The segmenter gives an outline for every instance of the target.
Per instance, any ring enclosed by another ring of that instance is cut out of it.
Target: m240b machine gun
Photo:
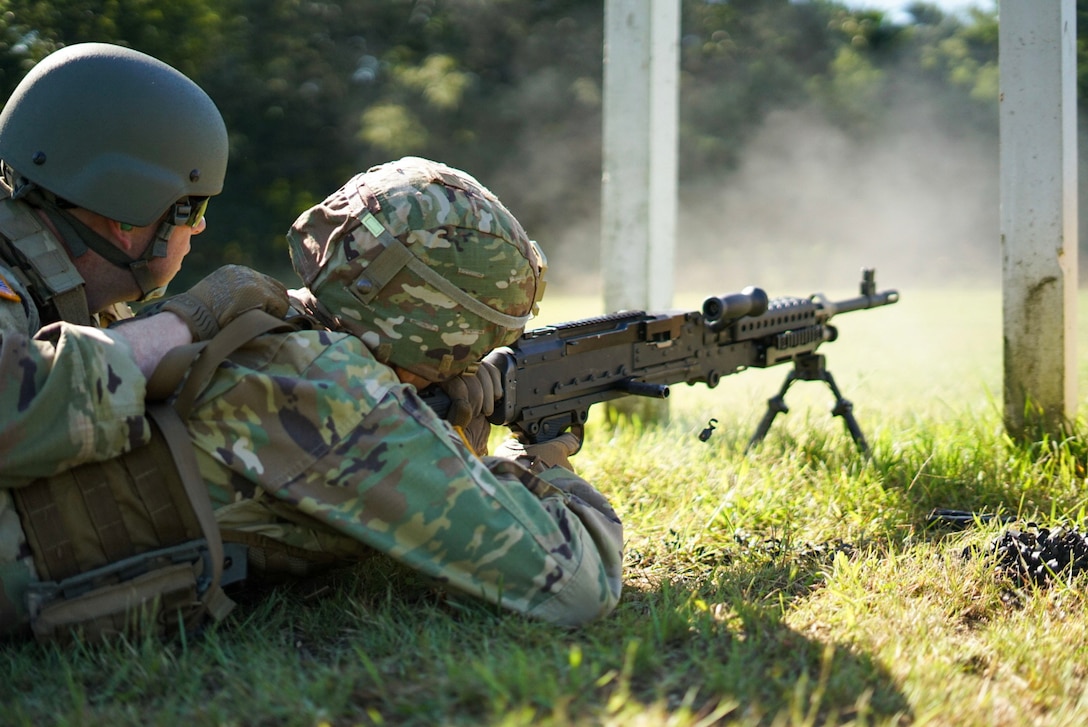
[[[748,287],[738,293],[705,299],[701,311],[627,311],[529,330],[508,347],[496,349],[485,358],[501,372],[503,391],[489,422],[509,427],[525,443],[547,442],[570,428],[581,434],[591,405],[627,396],[669,397],[669,385],[702,383],[713,389],[723,377],[752,368],[766,368],[792,362],[793,366],[777,395],[768,400],[768,409],[749,442],[749,448],[764,438],[777,414],[788,412],[783,396],[795,381],[824,381],[836,399],[832,414],[842,417],[851,437],[863,453],[869,449],[852,412],[852,404],[842,396],[817,347],[836,339],[839,332],[828,322],[837,314],[894,304],[900,299],[897,290],[876,291],[875,270],[863,268],[859,297],[834,302],[817,293],[807,298],[783,297],[770,299],[759,287]],[[449,399],[435,386],[421,392],[425,401],[441,415],[448,411]]]

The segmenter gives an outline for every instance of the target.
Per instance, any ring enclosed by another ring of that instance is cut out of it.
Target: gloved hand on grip
[[[450,406],[446,418],[452,425],[465,427],[475,418],[479,416],[489,417],[494,411],[495,402],[501,397],[503,392],[500,374],[495,366],[485,361],[481,361],[468,368],[463,374],[438,384],[450,399]]]
[[[260,309],[278,318],[284,318],[289,306],[286,286],[273,278],[246,267],[237,265],[227,265],[218,269],[207,276],[188,291],[168,298],[158,306],[158,310],[172,312],[184,321],[190,329],[194,341],[209,341],[225,326],[241,314],[249,310]]]
[[[503,392],[500,374],[496,366],[484,361],[473,365],[463,374],[438,384],[450,399],[450,406],[445,418],[454,426],[458,428],[464,433],[467,442],[477,455],[482,456],[487,454],[487,446],[490,433],[490,423],[486,420],[494,411],[495,402],[501,397]]]
[[[498,447],[495,456],[512,459],[536,474],[555,466],[560,466],[570,471],[576,472],[568,459],[581,449],[582,439],[579,433],[568,431],[549,441],[536,444],[526,445],[514,439],[507,440]]]

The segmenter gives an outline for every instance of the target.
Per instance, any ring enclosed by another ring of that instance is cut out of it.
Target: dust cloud
[[[788,294],[856,285],[861,267],[876,267],[879,287],[999,286],[1000,280],[998,157],[997,143],[953,138],[919,116],[912,124],[901,118],[898,131],[870,141],[859,141],[806,112],[779,112],[771,115],[751,144],[737,173],[729,178],[682,191],[678,243],[678,289],[696,287],[734,289],[756,283],[769,291],[789,287]]]
[[[679,191],[676,290],[721,294],[758,284],[774,296],[855,290],[863,267],[876,267],[879,288],[999,288],[1001,280],[997,138],[958,137],[916,107],[893,114],[895,128],[869,139],[854,138],[810,111],[779,111],[771,114],[749,143],[738,169],[720,178],[683,183]],[[593,294],[600,291],[600,218],[593,217],[550,230],[547,242],[554,274],[549,276],[558,291]]]

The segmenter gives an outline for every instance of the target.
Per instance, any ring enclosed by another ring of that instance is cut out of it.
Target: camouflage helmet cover
[[[393,364],[434,382],[458,375],[493,348],[510,343],[520,334],[543,293],[546,261],[539,248],[498,198],[466,172],[413,156],[374,167],[352,178],[343,187],[298,217],[287,236],[293,264],[304,285],[340,326],[360,337],[383,363]]]

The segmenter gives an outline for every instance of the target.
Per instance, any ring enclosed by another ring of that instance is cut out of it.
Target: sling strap
[[[204,390],[218,366],[233,353],[258,336],[269,332],[296,330],[294,325],[255,308],[241,314],[225,326],[212,340],[176,347],[166,354],[148,381],[147,396],[149,400],[164,400],[177,392],[173,407],[181,419],[188,419],[197,396]],[[181,390],[176,391],[183,380]]]

